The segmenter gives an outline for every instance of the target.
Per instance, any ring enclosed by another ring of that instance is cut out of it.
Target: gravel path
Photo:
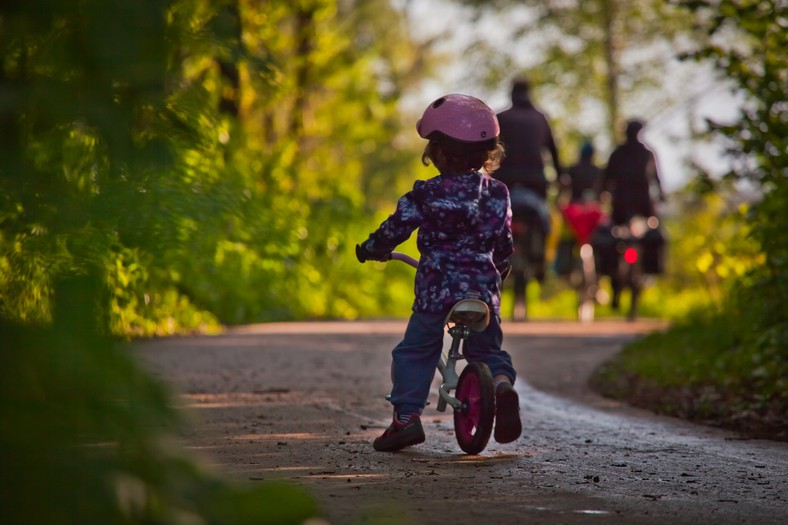
[[[454,440],[452,417],[434,411],[435,395],[424,416],[427,443],[396,453],[375,453],[370,442],[388,424],[391,410],[384,397],[389,388],[390,351],[404,329],[403,321],[270,324],[236,328],[220,336],[168,339],[138,344],[135,349],[147,365],[177,389],[180,401],[194,418],[183,438],[188,446],[231,478],[247,484],[281,479],[308,488],[322,505],[328,522],[337,525],[371,522],[427,524],[463,523],[596,524],[781,524],[788,523],[788,443],[744,440],[731,433],[656,416],[597,396],[585,386],[591,371],[639,334],[661,327],[657,322],[602,322],[587,326],[571,323],[505,323],[506,345],[521,376],[516,385],[520,394],[525,433],[516,443],[501,445],[492,442],[480,456],[463,455]]]

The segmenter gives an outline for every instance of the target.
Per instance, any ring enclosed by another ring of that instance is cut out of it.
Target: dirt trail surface
[[[788,524],[788,444],[742,439],[731,433],[661,417],[595,396],[585,385],[591,372],[625,343],[645,332],[660,328],[660,324],[603,322],[587,326],[570,323],[504,323],[505,341],[520,375],[517,383],[525,429],[519,441],[503,446],[492,441],[480,456],[463,455],[455,440],[451,415],[435,411],[436,392],[423,416],[427,442],[397,453],[374,453],[371,442],[390,422],[391,408],[384,398],[389,389],[390,351],[403,333],[404,321],[376,322],[266,324],[237,328],[218,336],[168,339],[137,344],[134,350],[152,370],[173,385],[194,420],[184,437],[187,445],[229,477],[245,484],[282,480],[305,487],[318,499],[331,525],[368,523],[463,524],[764,524]]]

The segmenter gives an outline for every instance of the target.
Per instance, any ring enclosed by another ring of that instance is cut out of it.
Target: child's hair
[[[441,173],[445,172],[460,173],[472,170],[484,169],[486,173],[491,174],[499,167],[504,155],[504,148],[497,138],[482,142],[475,142],[471,143],[454,140],[444,136],[436,140],[430,140],[426,146],[422,155],[422,163],[428,167],[431,160]]]

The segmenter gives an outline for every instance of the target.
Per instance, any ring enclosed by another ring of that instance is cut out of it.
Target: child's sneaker
[[[406,423],[400,422],[395,414],[392,423],[384,432],[384,433],[373,441],[373,448],[377,451],[396,451],[409,446],[418,444],[425,441],[425,434],[418,414],[412,414]]]
[[[496,413],[494,433],[494,438],[497,443],[507,443],[512,442],[518,439],[522,431],[522,427],[519,410],[519,396],[510,383],[505,382],[498,385],[495,392],[496,404]]]

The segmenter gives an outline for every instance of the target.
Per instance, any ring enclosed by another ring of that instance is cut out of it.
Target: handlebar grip
[[[355,247],[355,253],[359,262],[364,263],[369,260],[374,260],[382,262],[393,260],[398,260],[416,268],[418,268],[418,260],[415,259],[405,254],[396,251],[377,257],[372,257],[372,255],[358,243]]]
[[[368,260],[366,250],[365,250],[358,244],[356,244],[355,248],[355,252],[357,259],[360,263],[364,263]]]
[[[371,260],[383,262],[389,261],[392,257],[391,254],[385,254],[381,256],[376,256],[370,252],[361,245],[357,244],[355,250],[356,256],[359,262],[364,263]]]

